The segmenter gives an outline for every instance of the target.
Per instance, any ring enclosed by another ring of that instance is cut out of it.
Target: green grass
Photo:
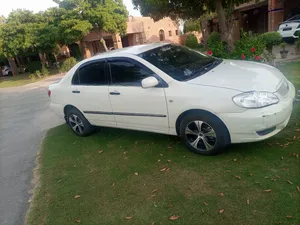
[[[238,224],[252,225],[287,224],[300,224],[300,157],[300,142],[299,119],[300,106],[297,105],[287,129],[265,142],[234,145],[229,148],[227,152],[214,157],[199,156],[188,151],[177,137],[132,131],[105,128],[101,129],[95,134],[86,138],[80,138],[74,135],[65,124],[49,131],[43,143],[39,160],[40,184],[36,190],[36,194],[28,218],[28,225],[79,224],[93,225],[146,224],[186,224],[190,225],[207,224],[233,225]],[[285,64],[282,69],[299,89],[300,85],[300,63]],[[168,220],[173,214],[181,217],[175,221]],[[132,217],[129,221],[124,217]],[[80,198],[74,199],[77,194]]]
[[[21,74],[14,76],[2,77],[4,78],[0,79],[0,88],[5,88],[21,86],[32,83],[39,81],[45,78],[39,79],[37,79],[33,80],[29,79],[29,73],[24,73],[26,74]],[[58,73],[58,71],[56,70],[51,70],[50,73],[50,75],[54,75]]]

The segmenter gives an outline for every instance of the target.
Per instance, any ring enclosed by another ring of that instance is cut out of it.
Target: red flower
[[[252,54],[253,53],[257,50],[253,47],[251,49]]]
[[[207,53],[208,55],[212,55],[213,54],[212,50],[208,50]]]
[[[255,59],[255,60],[260,61],[261,59],[261,57],[260,56],[256,56]]]
[[[243,59],[247,58],[246,57],[245,54],[242,54],[241,57]]]

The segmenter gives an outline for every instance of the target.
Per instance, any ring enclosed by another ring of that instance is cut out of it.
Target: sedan
[[[80,62],[67,73],[60,82],[50,85],[48,94],[51,99],[51,106],[53,110],[63,117],[76,135],[85,136],[91,134],[96,126],[112,127],[174,135],[180,136],[185,144],[191,151],[204,155],[212,155],[222,152],[228,145],[233,143],[254,142],[266,139],[280,132],[288,123],[292,112],[295,93],[295,88],[277,68],[256,62],[218,59],[185,47],[166,43],[155,43],[120,49],[98,55]]]

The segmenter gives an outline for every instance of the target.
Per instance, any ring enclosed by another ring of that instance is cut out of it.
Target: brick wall
[[[284,21],[284,0],[269,0],[268,3],[268,31],[274,31],[278,30],[278,27],[281,22]]]

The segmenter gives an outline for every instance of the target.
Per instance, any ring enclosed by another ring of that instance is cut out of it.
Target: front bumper
[[[299,33],[300,29],[293,29],[295,30],[283,31],[277,31],[281,34],[282,38],[295,38],[293,39],[300,38],[294,34],[298,31]]]
[[[223,113],[219,115],[222,120],[228,128],[231,138],[231,142],[234,143],[253,142],[263,140],[268,138],[276,134],[286,127],[289,121],[290,117],[292,113],[295,96],[295,90],[294,86],[290,82],[290,90],[287,96],[281,99],[278,104],[269,106],[264,108],[256,109],[248,109],[244,112],[240,113]]]

